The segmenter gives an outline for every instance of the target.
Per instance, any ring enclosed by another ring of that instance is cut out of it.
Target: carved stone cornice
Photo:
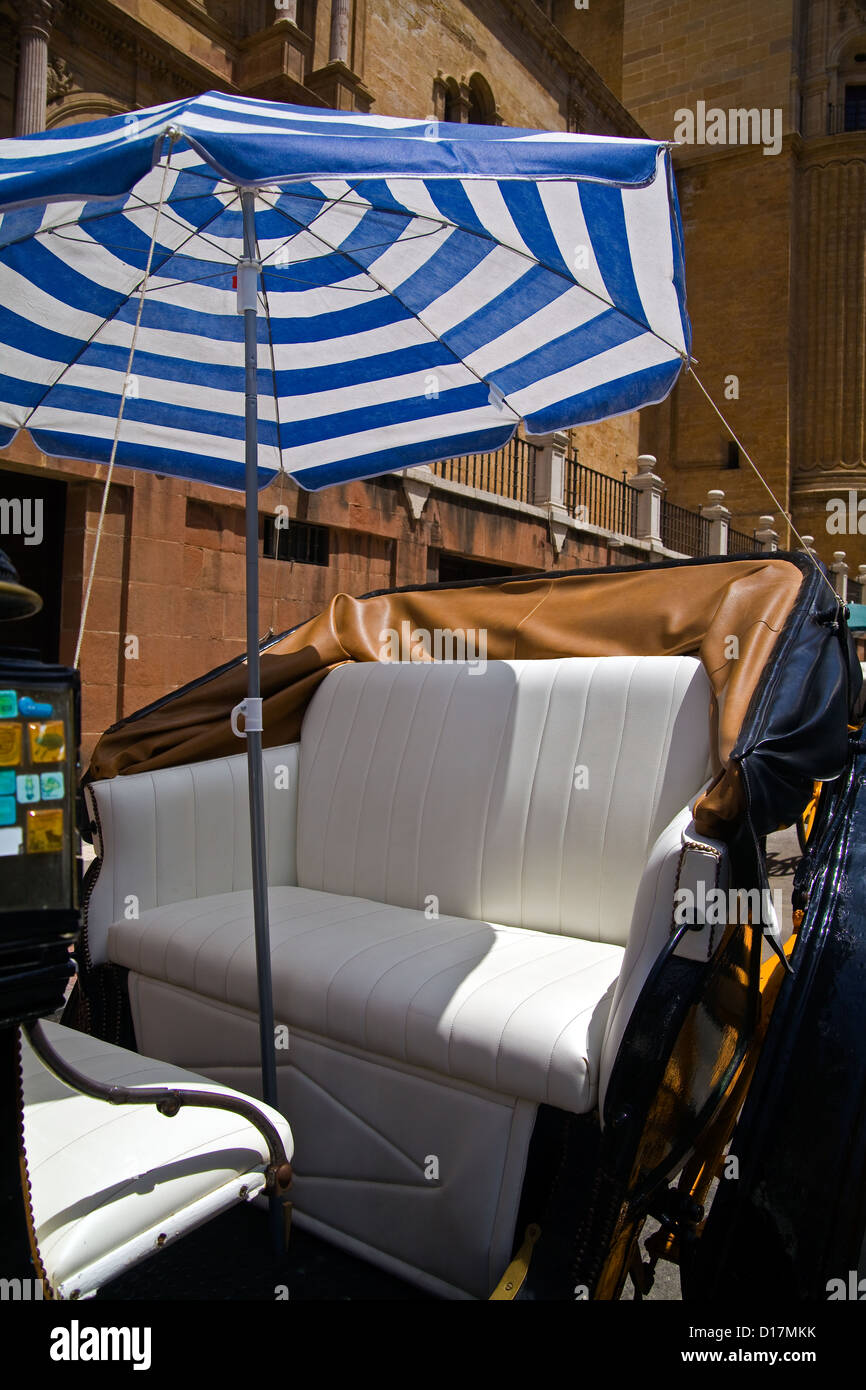
[[[524,30],[532,37],[548,58],[563,70],[569,79],[569,97],[578,96],[588,121],[594,123],[596,114],[611,127],[609,133],[646,139],[646,132],[610,90],[596,70],[565,37],[533,0],[502,0],[502,5]]]
[[[226,18],[222,21],[205,8],[202,0],[160,0],[164,6],[207,36],[220,42],[231,41],[237,37],[233,28],[227,23],[229,13],[241,11],[247,0],[228,0],[224,7]]]
[[[802,167],[804,172],[808,172],[815,168],[824,168],[832,164],[866,160],[866,131],[849,131],[828,136],[824,135],[809,138],[802,141]]]
[[[808,465],[797,463],[792,470],[791,485],[792,493],[802,495],[849,487],[857,483],[857,478],[866,479],[866,461],[862,460],[850,462],[838,461]]]
[[[170,79],[181,95],[186,91],[191,95],[199,93],[204,87],[237,90],[230,78],[217,74],[214,69],[205,66],[138,24],[132,16],[127,16],[113,6],[91,0],[62,0],[70,21],[86,28],[100,39],[100,48],[111,52],[122,54],[133,62],[143,64],[156,76]]]
[[[172,56],[173,52],[170,48],[160,51],[151,44],[138,37],[124,46],[132,55],[136,63],[146,67],[155,77],[168,78],[179,85],[189,85],[191,92],[197,93],[201,88],[193,81],[190,87],[190,75]]]

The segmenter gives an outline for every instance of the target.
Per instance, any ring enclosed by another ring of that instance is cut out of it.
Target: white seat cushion
[[[62,1297],[87,1294],[157,1249],[157,1237],[170,1241],[237,1201],[244,1186],[251,1197],[263,1187],[268,1151],[261,1133],[239,1115],[222,1109],[185,1108],[169,1119],[149,1105],[115,1105],[73,1091],[48,1071],[22,1036],[25,1146],[37,1240],[49,1280]],[[48,1040],[72,1066],[98,1081],[133,1087],[171,1085],[229,1095],[240,1094],[175,1066],[147,1058],[53,1023],[43,1024]],[[262,1102],[254,1102],[279,1130],[289,1158],[292,1154],[292,1134],[284,1118]]]
[[[278,1022],[502,1093],[580,1113],[595,1105],[602,1043],[612,989],[624,955],[621,947],[455,917],[427,920],[424,912],[301,888],[275,887],[269,893],[275,1011]],[[109,930],[110,959],[136,972],[254,1012],[258,1010],[251,892],[237,892],[160,907]]]
[[[696,793],[709,777],[711,686],[700,661],[686,656],[577,658],[489,662],[483,672],[468,664],[351,663],[333,671],[314,694],[302,727],[299,775],[297,881],[303,887],[419,909],[434,895],[441,913],[626,946],[637,889],[652,846],[671,819]]]

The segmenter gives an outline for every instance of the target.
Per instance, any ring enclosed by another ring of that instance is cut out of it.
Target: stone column
[[[638,456],[638,474],[629,482],[639,493],[637,512],[636,538],[661,544],[661,506],[664,489],[664,481],[654,470],[658,461],[655,456],[647,454]]]
[[[779,536],[774,527],[774,518],[771,514],[759,517],[759,527],[755,532],[755,539],[761,542],[762,550],[767,553],[778,551]]]
[[[861,602],[866,601],[866,565],[861,565],[858,567],[857,582],[861,587]]]
[[[432,90],[433,100],[430,115],[431,120],[441,121],[445,119],[446,103],[448,91],[446,80],[440,68],[433,82]]]
[[[51,27],[59,6],[58,0],[22,0],[20,7],[20,49],[17,79],[15,118],[15,135],[21,136],[39,132],[45,129],[48,61],[48,43]]]
[[[845,559],[846,551],[836,551],[833,555],[833,562],[830,566],[830,570],[833,577],[833,585],[839,597],[843,603],[847,601],[848,567]]]
[[[711,489],[708,493],[708,503],[701,508],[701,516],[710,521],[709,548],[708,553],[714,555],[727,555],[730,519],[731,514],[729,509],[724,505],[724,491],[717,489]]]
[[[328,62],[322,67],[306,73],[303,84],[327,107],[343,111],[354,110],[368,112],[375,96],[364,85],[359,73],[352,69],[353,63],[363,67],[363,47],[362,36],[358,34],[359,47],[353,50],[353,8],[351,0],[331,0],[330,15],[331,20],[329,54]]]
[[[350,0],[332,0],[331,11],[330,51],[329,62],[339,61],[349,66],[350,10]]]
[[[458,84],[457,95],[453,100],[454,113],[451,118],[461,123],[469,123],[471,107],[471,92],[469,86],[462,81]]]

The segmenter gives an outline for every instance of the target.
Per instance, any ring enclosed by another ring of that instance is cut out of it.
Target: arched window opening
[[[469,93],[470,97],[469,114],[469,122],[473,124],[484,125],[498,124],[495,101],[489,85],[482,75],[474,73],[469,81]]]
[[[839,57],[835,73],[831,79],[828,133],[832,134],[866,130],[866,30],[849,37]]]

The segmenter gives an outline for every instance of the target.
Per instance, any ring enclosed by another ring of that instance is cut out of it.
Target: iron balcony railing
[[[539,447],[515,435],[504,448],[494,453],[475,453],[432,464],[432,471],[439,476],[464,486],[529,503],[533,502],[535,497],[536,458]]]
[[[628,483],[598,472],[580,463],[576,453],[572,452],[566,459],[564,486],[564,498],[566,509],[578,520],[624,536],[635,537],[637,529],[637,517],[638,491]]]
[[[710,521],[699,514],[691,512],[663,498],[661,505],[661,536],[663,545],[669,549],[694,557],[709,555],[710,537]]]
[[[752,536],[729,527],[728,540],[728,554],[753,554],[762,552],[762,543]]]
[[[563,501],[567,512],[579,521],[620,536],[635,539],[637,532],[639,491],[629,482],[608,476],[580,463],[576,450],[571,449],[564,460]],[[536,467],[540,446],[516,436],[503,449],[492,453],[475,453],[431,464],[432,471],[440,477],[468,488],[525,503],[536,502]],[[702,556],[710,554],[710,522],[700,515],[662,499],[661,512],[661,540],[668,548],[689,556]],[[742,533],[730,531],[729,550],[733,553],[754,553],[761,549],[760,543]]]
[[[866,131],[866,92],[862,86],[857,86],[842,103],[828,105],[827,124],[827,135],[855,132]]]

